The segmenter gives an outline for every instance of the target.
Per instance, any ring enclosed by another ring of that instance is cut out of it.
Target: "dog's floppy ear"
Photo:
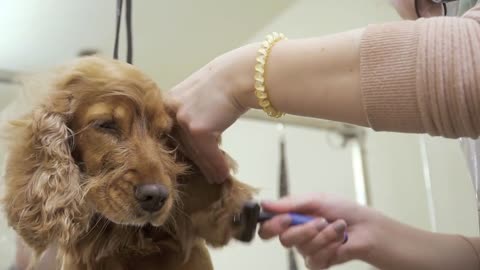
[[[71,155],[72,141],[72,134],[66,123],[72,115],[72,98],[68,91],[53,89],[44,103],[35,107],[25,118],[16,121],[12,121],[6,132],[13,138],[8,144],[5,180],[6,186],[4,205],[9,223],[28,245],[35,250],[37,256],[41,255],[51,243],[57,243],[66,247],[84,228],[85,215],[79,170]]]

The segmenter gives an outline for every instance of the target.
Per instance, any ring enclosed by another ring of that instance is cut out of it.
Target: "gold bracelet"
[[[269,99],[268,94],[266,90],[265,83],[265,66],[272,48],[279,41],[288,39],[281,33],[274,32],[266,37],[265,41],[261,45],[257,53],[255,69],[255,77],[254,75],[255,83],[255,95],[258,99],[258,103],[266,114],[271,117],[278,118],[284,115],[284,113],[279,111],[274,108]]]

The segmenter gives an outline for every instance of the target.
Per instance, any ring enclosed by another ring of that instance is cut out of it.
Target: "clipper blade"
[[[238,227],[238,234],[234,237],[238,240],[242,242],[251,242],[254,238],[259,220],[260,211],[261,209],[259,204],[255,202],[248,202],[243,205],[242,211],[233,217],[233,226]]]

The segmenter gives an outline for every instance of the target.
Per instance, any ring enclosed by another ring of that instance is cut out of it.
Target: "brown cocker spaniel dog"
[[[113,60],[107,60],[97,57],[85,57],[58,71],[46,94],[27,116],[11,122],[8,132],[13,139],[9,142],[6,169],[6,191],[4,205],[10,225],[35,252],[37,260],[51,246],[58,248],[58,269],[163,269],[205,270],[213,267],[205,244],[223,246],[238,233],[231,225],[232,216],[240,210],[244,202],[251,199],[253,189],[231,178],[221,185],[209,184],[195,165],[184,153],[176,135],[177,127],[172,114],[162,100],[161,92],[154,82],[133,66]]]

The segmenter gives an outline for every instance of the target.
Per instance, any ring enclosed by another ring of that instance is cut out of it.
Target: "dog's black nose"
[[[142,209],[149,212],[154,212],[160,210],[167,199],[169,194],[167,187],[161,184],[144,184],[135,186],[135,197]]]

